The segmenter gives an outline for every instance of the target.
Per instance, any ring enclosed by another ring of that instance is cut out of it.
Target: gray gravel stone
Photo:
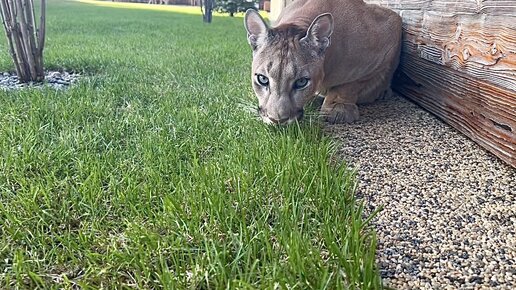
[[[414,104],[398,96],[361,107],[361,119],[354,124],[328,125],[327,130],[339,140],[341,145],[339,153],[350,165],[356,167],[359,179],[357,196],[365,201],[369,213],[381,206],[385,207],[373,221],[378,237],[378,262],[385,285],[400,289],[516,289],[516,170],[498,159],[458,132]]]
[[[56,89],[64,89],[68,87],[74,83],[79,79],[80,75],[75,73],[53,71],[49,71],[45,73],[45,78],[44,82],[40,83],[35,83],[25,84],[19,83],[18,78],[15,73],[11,73],[7,72],[0,73],[0,89],[5,91],[21,89],[28,87],[42,87],[47,86]]]

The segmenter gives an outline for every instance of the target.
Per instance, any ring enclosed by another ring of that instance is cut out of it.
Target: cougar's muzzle
[[[302,119],[304,115],[304,110],[302,109],[297,110],[292,113],[288,114],[272,114],[262,107],[258,107],[258,112],[263,122],[268,123],[266,124],[286,125],[290,124],[294,122]]]

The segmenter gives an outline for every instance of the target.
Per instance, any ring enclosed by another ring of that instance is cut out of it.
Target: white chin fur
[[[264,123],[267,124],[271,125],[275,123],[273,122],[268,118],[266,117],[261,116],[263,117],[261,118]]]
[[[262,118],[261,118],[264,123],[270,125],[289,125],[295,122],[296,120],[296,118],[292,118],[288,119],[285,123],[278,124],[272,121],[267,117],[263,117],[262,115]]]

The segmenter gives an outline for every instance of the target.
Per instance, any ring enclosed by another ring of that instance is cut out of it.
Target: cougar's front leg
[[[357,94],[353,92],[352,88],[348,85],[343,85],[332,88],[327,92],[323,103],[321,109],[321,114],[324,118],[324,119],[330,123],[351,123],[359,119],[359,111],[357,105]]]

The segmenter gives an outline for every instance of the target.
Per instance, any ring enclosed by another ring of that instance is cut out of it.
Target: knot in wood
[[[468,60],[470,56],[470,52],[468,48],[464,48],[466,49],[463,49],[462,56],[463,56],[463,60]]]
[[[491,51],[491,55],[495,55],[498,51],[496,44],[497,43],[493,43],[491,46],[490,53]]]

